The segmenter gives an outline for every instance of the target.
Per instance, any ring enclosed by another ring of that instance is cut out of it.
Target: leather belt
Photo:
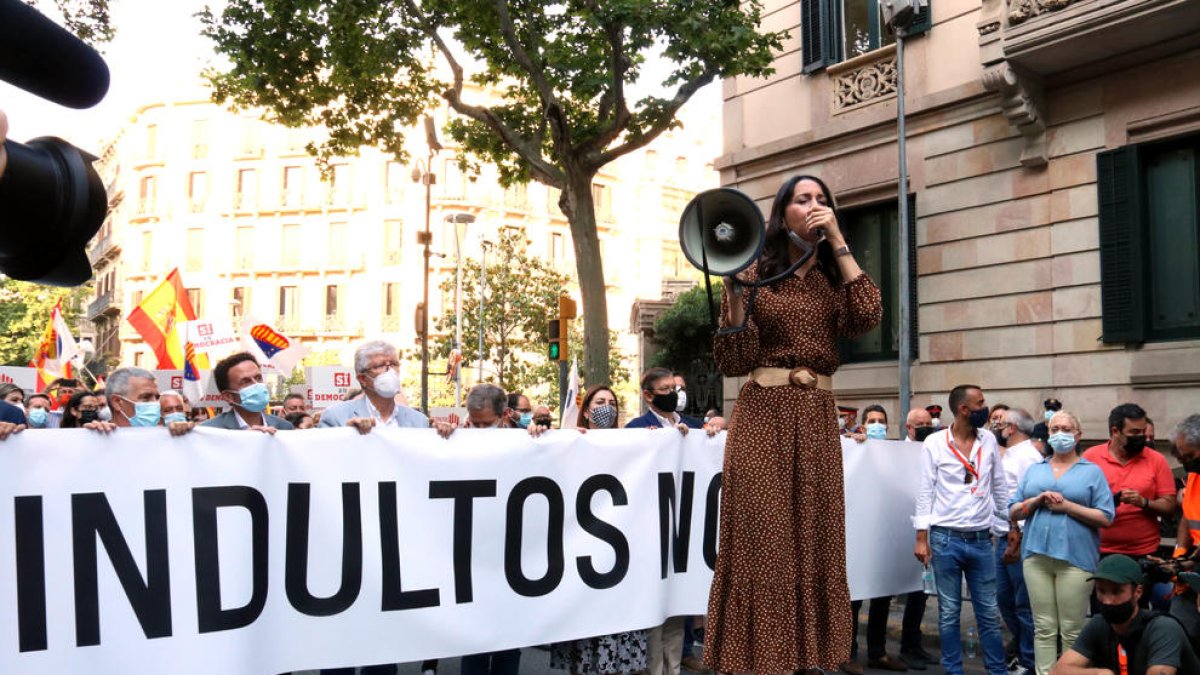
[[[802,366],[793,369],[770,367],[760,367],[753,370],[750,374],[750,380],[764,387],[795,386],[802,388],[814,388],[829,391],[833,390],[831,377],[813,372],[811,368]]]

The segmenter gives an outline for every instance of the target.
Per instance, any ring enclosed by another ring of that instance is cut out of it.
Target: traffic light
[[[553,361],[558,361],[565,360],[567,351],[567,334],[569,331],[563,329],[564,324],[569,325],[567,322],[559,319],[553,319],[549,321],[548,332],[549,347],[548,352],[549,359]]]

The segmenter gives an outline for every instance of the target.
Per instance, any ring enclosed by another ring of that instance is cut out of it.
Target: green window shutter
[[[908,29],[907,34],[908,37],[919,35],[929,31],[932,25],[931,14],[931,4],[934,0],[925,0],[913,23]]]
[[[1144,232],[1143,225],[1139,147],[1134,145],[1099,153],[1097,157],[1097,187],[1098,193],[1102,326],[1102,340],[1107,343],[1142,342],[1145,338],[1145,275],[1143,249]]]
[[[915,195],[909,195],[907,211],[908,224],[909,259],[907,263],[908,268],[909,282],[910,348],[910,358],[915,361],[919,358],[919,320],[917,288],[918,284],[917,247],[917,228],[916,199]]]
[[[802,73],[811,73],[837,62],[834,23],[835,19],[834,12],[835,8],[833,0],[801,0]]]

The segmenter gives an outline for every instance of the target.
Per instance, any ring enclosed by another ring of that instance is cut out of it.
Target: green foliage
[[[55,305],[61,297],[64,317],[69,327],[75,332],[82,308],[91,290],[91,285],[86,285],[70,289],[44,286],[15,280],[0,276],[0,365],[27,366],[41,341]],[[75,339],[79,340],[79,334],[74,334]]]
[[[49,17],[57,20],[80,39],[94,46],[111,41],[115,35],[115,29],[112,25],[108,0],[53,0],[52,3],[45,0],[31,0],[30,4]],[[46,6],[53,4],[53,10]]]
[[[716,371],[712,349],[712,330],[706,288],[702,284],[677,296],[673,305],[669,308],[655,321],[654,330],[655,342],[660,346],[650,359],[651,365],[665,367],[680,371],[692,370],[698,365],[702,365],[704,370]],[[718,310],[723,286],[721,280],[714,280],[713,285],[714,308]]]
[[[351,0],[229,0],[220,11],[202,10],[203,31],[229,66],[208,72],[217,102],[265,110],[267,118],[290,126],[312,125],[325,129],[328,139],[313,150],[322,164],[372,145],[406,161],[404,132],[444,101],[456,115],[448,130],[465,155],[496,165],[502,185],[536,180],[563,191],[562,205],[576,244],[577,269],[587,315],[586,371],[596,380],[610,378],[605,357],[608,332],[604,282],[590,185],[599,170],[612,160],[644,146],[677,123],[676,114],[698,89],[719,77],[766,77],[786,33],[757,31],[763,13],[759,0],[566,0],[382,0],[374,3]],[[643,67],[654,58],[671,66],[664,82],[645,82]],[[501,91],[500,99],[489,105],[464,89],[469,81]],[[629,90],[653,83],[672,90],[631,100]]]

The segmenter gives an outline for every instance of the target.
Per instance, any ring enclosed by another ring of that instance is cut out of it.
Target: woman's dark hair
[[[796,175],[784,182],[776,194],[767,223],[764,247],[758,270],[758,278],[763,279],[783,273],[791,264],[789,249],[790,245],[785,219],[786,208],[791,202],[796,185],[803,180],[810,180],[819,185],[826,199],[826,203],[832,210],[840,226],[844,225],[830,189],[821,179],[810,175]],[[817,254],[817,266],[835,288],[843,283],[832,247],[826,240],[818,243]]]
[[[590,420],[583,415],[588,409],[594,397],[601,391],[608,391],[612,396],[619,416],[620,410],[620,404],[619,399],[609,385],[596,385],[588,389],[580,407],[576,424],[577,428],[592,428]]]
[[[292,424],[296,429],[300,429],[300,422],[306,417],[311,418],[311,414],[304,412],[295,412],[288,414],[285,418],[285,420]]]
[[[80,425],[80,420],[72,413],[77,412],[84,398],[91,397],[99,397],[95,392],[88,390],[84,390],[75,393],[71,396],[63,410],[60,428],[78,428]]]

